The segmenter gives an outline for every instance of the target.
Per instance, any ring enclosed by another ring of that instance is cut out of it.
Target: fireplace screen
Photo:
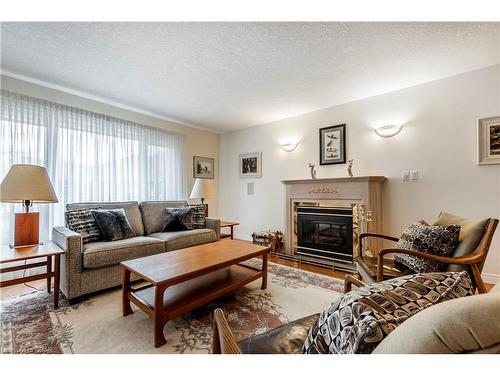
[[[298,225],[297,242],[297,253],[335,260],[342,261],[352,262],[353,256],[353,222],[352,209],[348,208],[312,207],[298,207],[297,212]]]

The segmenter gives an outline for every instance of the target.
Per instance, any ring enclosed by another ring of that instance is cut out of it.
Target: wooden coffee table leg
[[[155,295],[154,318],[154,343],[155,349],[167,343],[167,341],[163,333],[163,329],[166,322],[165,319],[163,297],[164,299],[164,293],[166,288],[163,286],[155,286]]]
[[[262,273],[262,282],[261,289],[266,289],[267,287],[267,277],[268,259],[268,253],[267,251],[263,254]]]
[[[234,238],[233,239],[234,230],[234,226],[231,226],[230,229],[230,239],[233,240]]]
[[[54,309],[58,309],[59,296],[60,286],[60,254],[56,254],[54,257],[54,264],[55,262],[54,269],[54,274],[55,272],[54,279],[54,296],[53,294],[54,302]],[[50,279],[49,277],[49,281],[50,283]]]
[[[50,274],[52,271],[52,256],[47,256],[47,261],[46,270],[47,274]],[[48,275],[47,278],[47,293],[51,294],[51,285],[52,277]]]
[[[131,290],[130,279],[131,271],[125,268],[123,268],[122,281],[122,312],[123,316],[126,316],[132,314],[133,312],[131,308],[130,302],[128,294]]]

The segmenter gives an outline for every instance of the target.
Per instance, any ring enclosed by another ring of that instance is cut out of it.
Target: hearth
[[[353,256],[353,208],[331,207],[318,206],[314,207],[300,206],[297,209],[297,242],[296,253],[300,255],[312,256],[325,259],[352,264]]]

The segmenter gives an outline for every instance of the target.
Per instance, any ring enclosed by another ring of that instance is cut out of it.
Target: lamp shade
[[[1,183],[0,188],[0,202],[21,203],[27,200],[36,203],[46,203],[59,202],[53,188],[45,168],[37,165],[17,164],[13,164],[9,171]]]
[[[196,179],[190,196],[190,199],[208,198],[215,198],[215,190],[213,184],[213,180],[209,179]]]

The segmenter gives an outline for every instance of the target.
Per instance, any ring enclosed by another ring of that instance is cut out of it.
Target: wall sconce
[[[294,151],[297,148],[298,144],[299,143],[287,143],[285,144],[281,144],[280,146],[283,151],[290,152]]]
[[[387,138],[388,137],[392,137],[400,133],[403,128],[403,125],[386,125],[388,126],[384,126],[374,129],[374,130],[378,136]]]

